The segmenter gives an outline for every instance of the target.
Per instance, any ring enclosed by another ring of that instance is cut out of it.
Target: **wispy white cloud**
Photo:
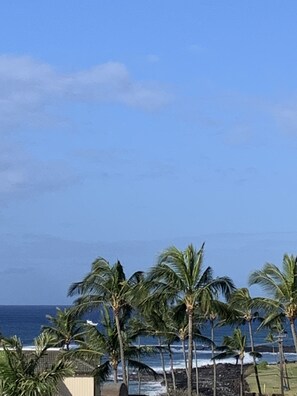
[[[46,114],[45,107],[58,101],[94,102],[115,103],[147,110],[157,109],[165,105],[169,100],[169,94],[157,83],[139,81],[133,78],[124,64],[116,62],[109,62],[95,66],[86,70],[80,70],[74,73],[63,73],[56,70],[53,66],[38,61],[27,56],[21,56],[1,55],[0,60],[0,126],[17,125],[24,121],[34,123]]]
[[[64,163],[42,160],[35,157],[21,145],[16,144],[13,137],[10,133],[16,129],[30,129],[34,127],[49,127],[60,118],[58,107],[75,103],[112,103],[147,110],[159,109],[169,101],[169,95],[160,85],[136,80],[132,77],[124,64],[115,62],[108,62],[88,69],[65,73],[56,70],[52,65],[40,62],[27,56],[0,55],[0,132],[1,136],[0,155],[0,203],[7,202],[13,198],[17,198],[46,191],[56,190],[77,182],[80,180],[79,176]]]
[[[52,162],[53,163],[44,162],[32,157],[21,147],[2,141],[0,149],[0,202],[4,202],[8,201],[12,198],[22,197],[42,192],[55,190],[66,187],[79,181],[79,177],[64,163]]]

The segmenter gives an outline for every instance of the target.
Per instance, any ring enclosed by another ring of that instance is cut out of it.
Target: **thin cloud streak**
[[[56,161],[51,163],[45,162],[34,158],[21,147],[2,141],[0,152],[0,203],[8,202],[12,199],[20,198],[26,196],[47,191],[54,191],[71,185],[80,181],[80,176],[74,173],[72,169],[67,164]]]
[[[46,106],[62,101],[106,103],[113,103],[149,111],[156,110],[170,102],[170,95],[157,83],[144,82],[133,79],[125,65],[118,62],[109,62],[73,73],[62,73],[55,70],[51,65],[40,62],[28,56],[1,55],[0,60],[0,126],[17,126],[25,121],[32,123],[38,123],[38,119],[46,114]]]

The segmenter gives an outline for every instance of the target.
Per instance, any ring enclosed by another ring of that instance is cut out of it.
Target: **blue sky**
[[[154,264],[159,253],[168,246],[175,245],[182,249],[192,242],[198,249],[205,240],[205,264],[213,267],[215,275],[227,275],[233,278],[237,286],[246,286],[249,273],[267,262],[281,264],[284,253],[296,254],[297,238],[296,214],[297,90],[297,48],[296,1],[266,1],[133,1],[18,0],[1,2],[0,95],[0,241],[1,277],[0,304],[61,304],[71,302],[65,297],[70,283],[78,281],[89,271],[91,263],[98,255],[112,262],[120,258],[128,274],[139,269],[145,270]]]

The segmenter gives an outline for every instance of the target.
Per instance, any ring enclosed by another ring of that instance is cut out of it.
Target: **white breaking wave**
[[[213,365],[213,363],[212,359],[201,359],[201,358],[197,360],[197,366],[200,367],[209,365]],[[225,359],[217,360],[217,365],[218,363],[225,364],[236,364],[236,359],[231,357]],[[182,360],[178,360],[174,361],[174,369],[185,369],[185,362]],[[244,359],[244,364],[249,364],[253,362],[253,360],[252,356],[248,355],[246,355]],[[158,366],[151,366],[156,372],[160,373],[162,372],[162,368],[159,364]],[[168,362],[165,366],[165,368],[166,372],[170,372],[171,368]],[[197,367],[193,358],[193,368]]]
[[[166,393],[166,389],[164,385],[163,387],[160,382],[150,381],[149,382],[145,382],[141,383],[140,392],[140,394],[143,394],[151,396],[158,396]],[[131,381],[129,384],[129,394],[138,394],[138,390],[139,390],[137,382]]]

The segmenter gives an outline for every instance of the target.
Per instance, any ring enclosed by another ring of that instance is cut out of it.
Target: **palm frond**
[[[133,368],[138,370],[142,373],[148,374],[151,375],[156,379],[161,376],[157,372],[147,365],[143,363],[136,360],[128,359],[128,364]]]

